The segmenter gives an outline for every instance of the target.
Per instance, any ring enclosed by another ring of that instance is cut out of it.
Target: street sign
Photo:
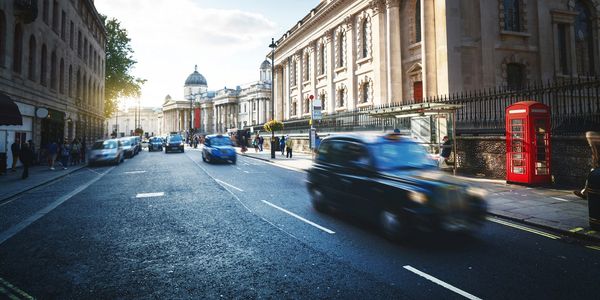
[[[322,104],[320,99],[314,99],[312,102],[313,109],[312,110],[312,119],[315,120],[321,120],[322,118],[322,108],[321,106]]]

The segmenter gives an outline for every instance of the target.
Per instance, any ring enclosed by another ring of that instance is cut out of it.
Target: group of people
[[[47,147],[47,158],[48,164],[51,170],[55,170],[55,162],[58,160],[61,164],[63,169],[67,169],[69,165],[77,165],[86,162],[86,154],[87,148],[85,138],[81,140],[74,138],[70,144],[66,138],[61,143],[53,142],[49,143]]]

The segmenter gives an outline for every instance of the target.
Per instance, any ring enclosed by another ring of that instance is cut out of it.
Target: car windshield
[[[93,150],[106,149],[113,149],[117,148],[117,143],[114,141],[98,141],[93,144],[92,147]]]
[[[129,146],[131,143],[129,139],[124,139],[126,140],[122,140],[123,147],[124,146]]]
[[[228,146],[232,145],[232,144],[231,140],[227,137],[223,137],[225,136],[221,137],[215,137],[210,139],[210,145],[213,146]]]
[[[430,159],[424,147],[416,143],[410,142],[385,142],[372,145],[373,149],[374,159],[376,167],[381,170],[407,169],[410,168],[428,168],[435,167],[433,160]]]
[[[178,135],[173,135],[175,136],[170,136],[169,138],[169,142],[180,142],[182,141],[182,137]]]

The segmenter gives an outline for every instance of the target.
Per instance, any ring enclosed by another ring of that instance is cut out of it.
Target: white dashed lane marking
[[[285,213],[298,219],[321,230],[326,232],[330,234],[335,234],[335,232],[329,229],[319,225],[300,216],[269,202],[264,200],[262,200],[262,202]]]
[[[480,300],[482,299],[471,294],[453,286],[445,282],[419,270],[412,267],[408,265],[407,265],[403,267],[403,268],[420,276],[439,285],[460,295],[468,299],[475,300]]]
[[[136,198],[144,198],[155,197],[159,197],[164,196],[164,192],[155,192],[153,193],[138,193],[136,196]]]

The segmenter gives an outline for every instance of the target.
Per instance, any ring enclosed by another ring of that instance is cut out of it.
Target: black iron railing
[[[457,134],[503,134],[505,129],[505,108],[517,102],[530,100],[540,102],[550,107],[551,113],[552,130],[554,135],[577,135],[589,130],[600,130],[600,78],[594,77],[586,78],[567,78],[545,83],[538,83],[530,85],[518,90],[513,90],[503,87],[426,98],[421,101],[410,100],[392,104],[366,108],[332,114],[324,114],[321,121],[315,121],[315,126],[321,131],[354,131],[391,129],[395,128],[408,129],[410,125],[410,118],[379,118],[368,115],[368,110],[396,107],[424,102],[458,104],[463,106],[456,111],[456,128]],[[286,132],[306,132],[310,129],[309,117],[287,120],[284,123]],[[262,130],[262,125],[256,125],[253,130]]]

